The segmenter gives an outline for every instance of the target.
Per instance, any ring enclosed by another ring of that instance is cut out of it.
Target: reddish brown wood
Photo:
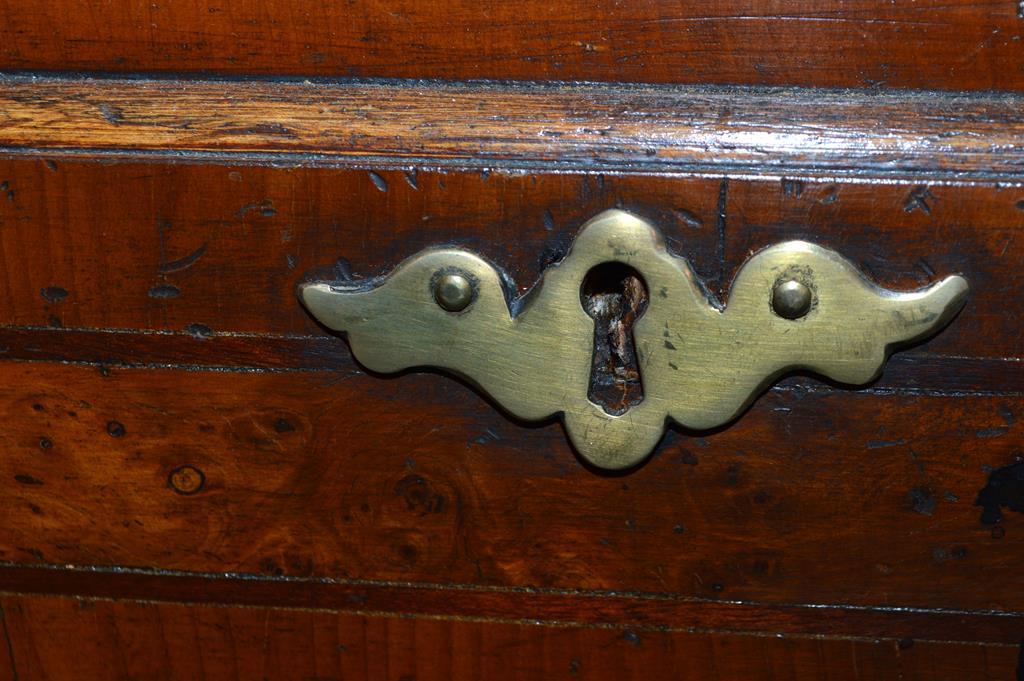
[[[116,79],[47,78],[0,77],[0,109],[4,114],[0,145],[11,150],[88,149],[91,155],[122,157],[139,154],[164,159],[182,154],[235,162],[246,158],[332,165],[373,162],[521,166],[543,162],[574,169],[688,170],[831,175],[972,178],[1020,180],[1024,162],[1024,97],[1003,94],[875,93],[737,88],[653,88],[610,86],[388,85]]]
[[[160,77],[0,76],[0,474],[0,679],[57,678],[689,678],[970,679],[1019,677],[1023,492],[1013,475],[1023,465],[1024,165],[1020,20],[1016,2],[796,3],[780,14],[761,2],[526,4],[389,2],[378,6],[289,3],[6,3],[0,0],[0,69],[157,71]],[[651,460],[628,475],[608,476],[578,463],[557,424],[516,424],[464,385],[439,375],[369,376],[296,304],[295,287],[304,277],[373,277],[425,246],[451,242],[479,251],[513,276],[521,294],[562,254],[585,219],[614,205],[651,219],[722,301],[737,269],[754,250],[785,239],[805,238],[839,250],[880,284],[908,291],[955,271],[971,280],[971,300],[949,329],[893,362],[880,382],[856,392],[795,376],[764,395],[737,423],[711,433],[670,432]],[[194,80],[194,73],[614,81],[608,84],[410,81]],[[794,90],[707,86],[711,83],[805,86]],[[694,87],[627,86],[622,81],[699,84]],[[984,517],[976,499],[1005,501]],[[852,86],[873,90],[827,92],[810,86]]]
[[[395,612],[499,617],[508,612],[560,621],[793,632],[1014,642],[1015,618],[928,612],[919,619],[875,610],[788,608],[788,604],[1022,610],[1016,591],[991,586],[1015,579],[1016,514],[994,533],[971,504],[987,480],[986,468],[1011,464],[1020,449],[1020,330],[1016,234],[1022,222],[1018,190],[989,184],[934,185],[816,180],[418,170],[298,169],[208,165],[102,164],[59,158],[3,162],[8,192],[0,241],[9,266],[0,308],[11,326],[0,331],[8,360],[85,362],[94,366],[2,365],[13,391],[6,405],[10,525],[3,538],[4,558],[23,563],[73,563],[418,583],[416,600],[385,585],[268,582],[270,591],[214,581],[203,599],[253,603],[328,603]],[[314,326],[292,297],[299,279],[345,255],[356,275],[373,276],[426,245],[455,241],[485,253],[527,288],[588,216],[614,204],[656,220],[722,298],[735,270],[751,250],[788,238],[808,238],[839,249],[883,284],[911,290],[944,273],[963,272],[975,286],[971,302],[955,324],[919,351],[896,359],[880,384],[857,396],[801,378],[766,396],[733,427],[701,438],[673,434],[651,462],[628,478],[601,478],[579,466],[556,425],[537,429],[514,424],[450,378],[425,376],[388,380],[365,376],[350,362],[345,345]],[[100,588],[89,579],[64,583],[66,592],[187,599],[191,588],[112,580]],[[590,589],[593,600],[555,593],[527,598],[478,588]],[[622,590],[660,595],[614,603],[598,593]],[[205,484],[195,495],[175,494],[170,480]],[[166,366],[166,370],[120,370],[118,364]],[[439,577],[466,588],[429,590]]]
[[[17,680],[17,673],[16,664],[13,658],[13,644],[5,611],[3,613],[2,598],[0,596],[0,615],[4,615],[0,621],[0,630],[3,634],[3,643],[0,647],[0,678],[9,679],[13,681]]]
[[[923,0],[913,3],[880,3],[869,0],[793,1],[782,6],[745,0],[702,0],[684,3],[656,0],[636,4],[605,0],[584,4],[555,4],[542,0],[511,3],[407,0],[334,4],[291,0],[138,4],[127,0],[40,4],[8,1],[0,5],[0,69],[30,69],[201,72],[409,78],[589,80],[675,83],[703,82],[858,87],[1021,89],[1023,81],[1020,7],[1015,0]]]
[[[953,185],[732,178],[725,185],[723,220],[717,215],[722,179],[632,174],[548,174],[492,172],[415,172],[395,170],[289,169],[212,165],[101,164],[61,159],[52,162],[0,159],[0,183],[5,181],[12,198],[0,197],[0,240],[5,276],[0,279],[0,324],[26,326],[147,329],[314,335],[325,335],[296,301],[295,284],[315,270],[328,277],[341,276],[331,265],[344,256],[354,276],[377,276],[424,247],[448,242],[477,250],[508,271],[523,291],[534,283],[543,267],[562,254],[581,224],[602,210],[619,205],[661,225],[673,249],[689,257],[700,275],[722,300],[735,271],[753,250],[785,239],[806,238],[842,252],[881,284],[908,291],[949,273],[963,273],[972,284],[971,300],[957,320],[926,346],[929,353],[991,359],[1019,357],[1024,346],[1024,298],[1014,293],[1024,288],[1024,272],[1017,264],[1024,256],[1022,189],[987,184]],[[911,199],[926,190],[923,209]]]
[[[204,574],[119,568],[1,565],[0,586],[10,592],[203,604],[328,609],[357,614],[369,613],[418,618],[451,618],[502,623],[528,623],[564,627],[596,627],[638,631],[700,631],[785,636],[869,637],[873,639],[950,641],[1018,645],[1024,614],[904,608],[894,609],[835,605],[783,605],[654,594],[375,581],[213,573]]]
[[[592,629],[341,615],[334,612],[230,608],[7,595],[0,598],[13,661],[0,667],[0,679],[138,679],[359,678],[384,681],[471,679],[636,679],[665,678],[712,681],[759,677],[871,681],[892,681],[902,678],[939,681],[959,672],[962,678],[1011,678],[1016,665],[1016,647],[917,642],[761,637],[698,633]]]
[[[600,476],[575,460],[559,426],[529,427],[514,423],[457,382],[423,374],[394,379],[326,373],[246,374],[97,368],[8,362],[0,364],[0,381],[20,388],[0,395],[1,507],[8,509],[0,540],[0,558],[13,562],[151,567],[193,571],[638,592],[741,601],[1023,611],[1024,594],[1014,588],[1022,546],[1021,516],[1008,510],[998,528],[983,523],[974,501],[993,468],[1013,464],[1020,451],[1021,397],[912,396],[779,390],[767,394],[732,427],[701,437],[672,434],[647,464],[627,477]],[[200,470],[205,484],[195,495],[173,489],[170,475],[185,465]]]
[[[994,679],[1005,678],[1009,679],[1018,678],[1024,673],[1024,664],[1019,645],[1016,649],[975,646],[947,646],[941,643],[925,642],[915,642],[910,649],[901,651],[899,668],[904,679],[956,679],[985,678]],[[904,645],[910,642],[904,641]]]

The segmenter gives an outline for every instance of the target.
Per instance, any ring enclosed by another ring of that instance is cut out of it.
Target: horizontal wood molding
[[[919,640],[1019,645],[1024,616],[1019,614],[907,608],[871,608],[817,604],[784,605],[675,597],[655,594],[544,589],[482,588],[458,584],[381,582],[349,580],[280,579],[256,575],[183,573],[179,572],[0,564],[0,593],[73,595],[79,598],[320,610],[376,616],[402,616],[544,626],[626,629],[640,631],[696,631],[782,635],[805,635],[882,640]]]
[[[648,172],[742,173],[1017,181],[1024,177],[1024,97],[1012,94],[919,92],[856,92],[835,90],[557,85],[444,84],[424,82],[358,83],[75,78],[7,75],[0,78],[0,153],[160,159],[170,161],[348,165],[440,165],[604,170],[625,169]]]
[[[554,626],[447,618],[363,615],[340,611],[209,605],[3,594],[0,603],[6,645],[0,645],[0,679],[84,679],[96,681],[139,679],[342,679],[442,681],[518,681],[537,679],[571,679],[575,681],[639,681],[652,678],[679,681],[730,681],[763,677],[839,681],[938,681],[969,678],[1014,679],[1018,653],[1017,645],[942,642],[911,639],[858,639],[786,635],[749,635],[693,631]]]
[[[0,34],[0,69],[62,69],[287,75],[471,79],[583,80],[679,83],[810,84],[821,86],[1021,90],[1024,86],[1024,43],[1019,41],[1022,23],[1018,0],[920,0],[913,2],[790,0],[785,3],[758,3],[747,0],[648,0],[642,3],[607,0],[568,4],[537,0],[498,3],[467,0],[322,3],[311,0],[240,0],[141,4],[134,0],[78,0],[72,3],[4,2]]]

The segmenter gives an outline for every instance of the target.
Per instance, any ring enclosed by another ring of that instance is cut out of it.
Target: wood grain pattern
[[[686,255],[712,292],[724,301],[735,272],[752,251],[789,239],[807,239],[842,253],[882,286],[911,291],[946,274],[961,273],[972,283],[972,297],[960,317],[921,350],[936,355],[981,359],[1020,358],[1024,340],[1021,260],[1024,256],[1024,189],[994,184],[940,185],[783,179],[764,180],[615,174],[277,168],[209,165],[107,164],[60,159],[52,161],[1,160],[0,181],[10,195],[0,195],[0,324],[11,326],[175,331],[202,337],[211,332],[286,335],[328,338],[296,301],[295,285],[313,272],[329,278],[377,276],[427,246],[451,242],[479,252],[512,275],[521,293],[534,284],[543,268],[563,255],[580,225],[603,209],[616,206],[638,213],[663,229],[673,250]],[[995,386],[978,384],[974,390],[995,390]]]
[[[337,164],[374,162],[477,165],[546,163],[563,168],[726,171],[775,174],[798,173],[962,178],[1020,179],[1024,166],[1024,99],[1008,94],[889,93],[735,88],[651,88],[581,85],[557,87],[404,83],[388,85],[295,82],[92,79],[6,76],[0,79],[0,147],[35,150],[84,148],[94,155],[125,156],[130,153],[173,158],[185,153],[205,158],[260,159],[271,153],[279,162]]]
[[[1020,454],[1021,397],[948,397],[776,391],[767,394],[731,428],[701,436],[672,433],[648,463],[627,477],[598,475],[578,463],[557,424],[529,428],[513,423],[457,382],[419,374],[386,381],[360,373],[236,374],[84,367],[6,362],[0,365],[0,381],[20,388],[0,396],[1,503],[8,511],[0,542],[0,559],[22,563],[127,566],[324,578],[639,592],[727,600],[1022,612],[1024,596],[1015,584],[1021,547],[1020,515],[1009,511],[998,529],[983,522],[974,501],[992,469],[1012,464]],[[172,475],[186,465],[203,477],[200,489],[176,489]]]
[[[675,174],[530,172],[515,169],[317,168],[92,161],[57,153],[44,159],[0,160],[1,381],[16,388],[0,396],[0,507],[7,509],[0,537],[0,589],[270,606],[322,606],[430,617],[529,618],[580,625],[650,627],[1016,643],[1024,604],[1015,588],[1020,516],[1008,510],[1000,526],[985,525],[973,502],[993,469],[1013,464],[1021,450],[1021,276],[1022,190],[997,183],[684,176]],[[628,477],[601,477],[579,465],[558,426],[523,428],[453,380],[425,374],[389,380],[368,376],[352,363],[344,343],[314,325],[294,299],[294,286],[308,273],[373,277],[427,245],[448,241],[477,249],[513,275],[522,293],[561,254],[584,219],[609,206],[625,207],[663,226],[675,250],[687,254],[714,294],[724,299],[734,272],[752,250],[789,238],[806,238],[838,249],[885,286],[911,290],[945,273],[962,272],[976,285],[968,308],[943,334],[896,360],[882,381],[857,394],[798,377],[765,396],[736,425],[715,434],[672,433],[649,463]],[[137,576],[18,568],[17,564],[142,567]],[[987,648],[959,658],[981,666]],[[191,574],[240,572],[229,580]]]
[[[1004,488],[998,524],[975,503],[1021,464],[1024,399],[1024,239],[1024,108],[1019,94],[601,85],[58,77],[0,76],[0,386],[0,607],[0,678],[597,678],[1008,678],[1016,672],[1024,604],[1019,582],[1024,491]],[[626,476],[602,475],[578,463],[559,426],[516,424],[463,384],[437,375],[370,376],[297,305],[294,286],[308,276],[369,279],[426,246],[451,242],[478,251],[512,275],[521,294],[567,249],[580,223],[610,206],[628,209],[658,224],[720,300],[748,254],[780,240],[807,239],[842,252],[880,284],[908,291],[955,271],[972,281],[972,299],[951,328],[893,362],[881,381],[856,392],[797,375],[767,393],[734,425],[708,433],[670,432],[651,460]],[[89,0],[50,18],[49,9],[0,3],[0,68],[85,68],[372,76],[633,79],[680,84],[702,78],[745,84],[879,85],[1021,89],[1012,7],[960,2],[880,9],[857,0],[826,10],[795,5],[785,17],[750,8],[645,4],[625,23],[619,7],[555,8],[537,22],[496,21],[466,39],[422,29],[428,18],[473,24],[504,9],[453,3],[356,7],[339,30],[340,9],[237,2],[229,10],[206,3],[136,9],[112,0],[87,40],[75,32],[101,8]],[[602,9],[615,27],[593,52],[525,54],[578,38]],[[783,42],[797,33],[805,39],[836,38],[834,53]],[[29,52],[46,16],[49,45],[79,47]],[[487,40],[486,59],[445,62]],[[645,33],[655,23],[692,29]]]
[[[153,71],[291,75],[467,79],[584,80],[642,82],[701,82],[859,87],[1021,90],[1023,83],[1020,9],[1016,0],[922,0],[912,3],[880,3],[869,0],[791,1],[783,5],[745,0],[699,0],[683,3],[660,0],[638,3],[601,0],[585,4],[552,4],[543,0],[502,3],[465,0],[320,3],[309,0],[242,0],[137,4],[129,0],[86,0],[48,5],[5,1],[0,7],[0,69]]]
[[[712,681],[757,678],[787,678],[861,681],[934,680],[953,678],[1010,679],[1016,666],[1017,648],[908,641],[757,637],[699,633],[588,629],[341,615],[331,612],[230,608],[8,595],[0,596],[12,659],[0,668],[0,679],[250,679],[254,678],[337,679],[359,678],[377,681],[473,679],[671,679]]]
[[[1023,614],[912,608],[884,608],[813,604],[783,604],[674,596],[667,594],[540,588],[517,588],[436,583],[385,582],[369,580],[298,578],[285,576],[226,573],[195,573],[115,567],[25,566],[0,563],[0,582],[5,590],[15,593],[158,602],[182,602],[199,605],[295,608],[329,610],[359,615],[394,616],[415,619],[454,619],[462,621],[566,627],[628,629],[638,632],[696,631],[773,636],[808,636],[1019,645]]]

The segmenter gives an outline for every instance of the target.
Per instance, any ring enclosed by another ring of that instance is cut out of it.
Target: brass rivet
[[[453,312],[463,311],[473,299],[473,285],[467,277],[459,273],[447,272],[437,278],[434,284],[434,296],[436,301],[443,309]]]
[[[775,313],[784,318],[794,320],[804,316],[810,311],[812,300],[812,293],[809,287],[797,280],[788,280],[779,283],[775,286],[772,297],[772,307]]]
[[[189,465],[184,465],[173,470],[170,474],[168,480],[169,484],[173,490],[179,494],[186,495],[190,495],[195,494],[202,490],[205,485],[205,474],[199,469]]]

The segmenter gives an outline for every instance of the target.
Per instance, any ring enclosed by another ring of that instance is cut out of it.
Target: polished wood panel
[[[1021,8],[1017,0],[922,0],[912,3],[881,3],[870,0],[795,0],[782,4],[740,0],[650,1],[636,4],[605,0],[581,4],[553,4],[545,0],[496,3],[467,0],[321,3],[310,0],[252,0],[138,3],[127,0],[82,0],[72,3],[32,3],[7,1],[0,4],[0,69],[153,71],[324,76],[470,79],[581,80],[675,83],[707,82],[817,86],[1020,90],[1024,84]]]
[[[1007,509],[1002,523],[994,527],[973,504],[993,469],[1014,464],[1019,455],[1021,396],[909,396],[793,389],[768,392],[734,426],[700,436],[672,432],[648,463],[626,477],[596,474],[576,460],[559,426],[528,427],[512,422],[458,382],[427,374],[386,380],[361,373],[243,373],[105,368],[3,362],[0,381],[19,388],[0,395],[1,503],[8,511],[0,542],[0,559],[19,563],[130,566],[196,571],[490,586],[629,591],[726,600],[1021,612],[1024,596],[1015,584],[1023,538],[1020,515]]]
[[[549,2],[232,0],[0,2],[0,507],[0,679],[270,678],[415,680],[448,679],[1024,679],[1024,592],[1018,587],[1024,546],[1024,273],[1024,3],[1017,0],[793,0],[785,4],[739,0]],[[730,426],[702,433],[671,429],[650,460],[623,475],[590,470],[574,455],[558,423],[519,424],[460,381],[431,372],[374,377],[352,361],[345,342],[315,324],[296,301],[295,286],[309,277],[367,281],[426,246],[449,242],[478,251],[513,278],[520,295],[565,254],[584,220],[614,206],[655,222],[723,304],[736,269],[756,250],[785,239],[807,239],[839,251],[881,285],[910,291],[953,272],[972,282],[971,300],[947,330],[894,358],[880,379],[855,391],[800,374],[786,377]]]
[[[961,316],[923,348],[931,354],[981,359],[1015,359],[1024,350],[1024,298],[1015,294],[1024,287],[1023,188],[998,184],[925,184],[896,182],[702,177],[632,173],[547,173],[512,171],[369,170],[93,162],[61,159],[0,161],[0,260],[0,324],[12,326],[176,331],[202,338],[215,332],[327,337],[296,301],[295,285],[310,274],[332,278],[377,276],[426,246],[452,242],[479,252],[512,275],[521,294],[536,282],[542,269],[563,255],[581,224],[604,209],[621,206],[662,227],[673,250],[686,256],[714,294],[725,301],[735,271],[754,250],[788,239],[809,239],[842,253],[881,285],[911,291],[950,273],[962,273],[972,283],[971,297]],[[975,390],[998,390],[994,385],[977,384]],[[73,346],[64,359],[75,360]]]
[[[632,172],[540,172],[498,162],[491,168],[399,166],[299,168],[215,163],[213,158],[171,164],[50,154],[0,160],[0,287],[0,381],[15,388],[1,397],[0,505],[10,510],[0,538],[0,588],[104,597],[327,607],[408,615],[530,619],[562,624],[660,628],[1016,643],[1023,604],[1014,583],[1020,516],[1007,509],[1000,525],[985,524],[975,501],[994,470],[1017,462],[1022,392],[1020,271],[1023,190],[1011,182],[895,179],[880,171],[854,178],[680,175],[636,167]],[[767,394],[733,426],[715,433],[671,433],[650,462],[626,477],[600,476],[578,463],[557,424],[533,428],[510,421],[468,388],[439,375],[370,377],[351,361],[345,343],[318,328],[295,301],[294,286],[306,276],[374,277],[425,246],[447,241],[476,249],[512,274],[521,294],[564,252],[582,221],[611,205],[634,211],[664,227],[673,249],[688,256],[713,293],[725,301],[733,274],[750,252],[780,240],[802,237],[838,249],[883,285],[910,290],[947,273],[963,272],[974,286],[968,306],[951,327],[924,345],[897,357],[879,382],[857,393],[796,376]],[[989,648],[972,648],[951,663],[932,650],[912,669],[980,669]],[[112,573],[25,567],[68,564],[117,568]],[[227,580],[196,574],[238,572]]]
[[[0,679],[87,679],[371,679],[380,681],[474,679],[569,679],[620,680],[653,678],[709,681],[758,678],[785,678],[862,681],[931,680],[954,678],[1011,679],[1016,665],[1017,647],[968,645],[917,641],[787,638],[600,628],[575,628],[481,622],[342,615],[327,611],[233,608],[10,595],[0,596],[7,646],[0,645]]]
[[[1024,170],[1024,97],[1001,94],[894,93],[734,88],[649,88],[614,86],[524,86],[423,84],[416,81],[389,85],[263,82],[0,77],[0,145],[9,151],[84,148],[92,155],[170,157],[186,153],[208,159],[262,158],[274,153],[278,161],[329,164],[368,162],[468,164],[483,167],[550,163],[562,168],[670,170],[872,176],[1020,179]]]

